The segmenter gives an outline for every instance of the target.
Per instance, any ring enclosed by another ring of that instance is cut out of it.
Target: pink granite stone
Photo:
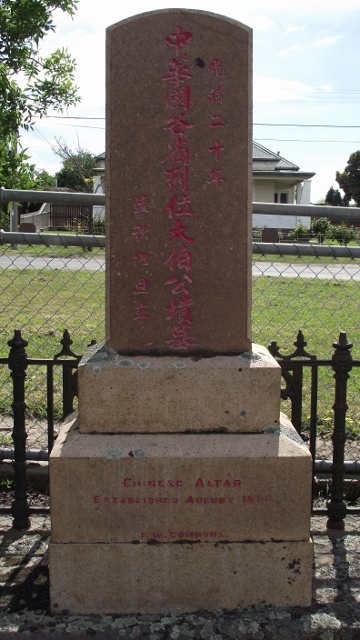
[[[251,95],[252,29],[230,19],[205,12],[174,9],[148,13],[125,20],[109,27],[107,35],[107,344],[122,354],[152,354],[237,353],[251,349],[250,308],[251,249],[250,240],[251,218]]]

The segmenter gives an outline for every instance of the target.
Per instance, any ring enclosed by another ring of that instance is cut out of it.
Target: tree
[[[92,193],[93,189],[93,170],[96,165],[96,155],[78,145],[77,149],[74,151],[69,148],[66,142],[61,139],[56,139],[57,145],[53,147],[54,152],[62,158],[62,167],[56,175],[58,187],[66,187],[78,192],[88,192]]]
[[[27,129],[33,125],[34,117],[45,115],[50,107],[60,112],[79,101],[77,88],[74,84],[75,63],[66,49],[58,49],[45,59],[40,54],[39,45],[47,33],[56,30],[51,17],[54,9],[60,9],[72,16],[75,12],[77,0],[1,0],[0,7],[0,132],[2,140],[12,144],[18,137],[20,128]]]
[[[26,150],[21,148],[20,139],[20,128],[27,130],[33,126],[35,117],[42,117],[51,108],[59,112],[80,101],[74,81],[75,63],[66,49],[58,49],[46,58],[41,56],[39,47],[45,36],[55,30],[52,15],[55,9],[60,9],[71,16],[75,14],[77,0],[1,0],[0,7],[0,185],[9,188],[32,189],[43,188],[44,181],[36,171],[34,165],[28,164]],[[5,222],[8,215],[8,207],[2,206],[0,213]]]
[[[350,186],[349,181],[349,177],[344,170],[343,174],[337,171],[336,174],[336,180],[343,191],[344,193],[344,206],[348,206],[350,201],[352,200],[352,195]]]
[[[360,149],[350,155],[348,162],[343,172],[336,172],[336,180],[345,194],[346,203],[348,204],[351,199],[354,199],[358,208],[360,205]]]
[[[44,169],[35,169],[35,183],[36,181],[35,189],[44,190],[46,191],[51,190],[56,186],[56,178],[50,174]]]
[[[17,151],[12,150],[6,143],[0,140],[0,184],[10,189],[39,190],[46,190],[56,185],[55,178],[49,174],[44,170],[37,170],[34,164],[28,162],[29,157],[24,149]],[[9,216],[10,204],[4,204],[0,209],[0,226],[8,226],[9,222]],[[24,209],[27,210],[26,204]]]
[[[337,188],[336,191],[332,185],[325,196],[325,203],[332,206],[340,206],[343,204],[343,200],[340,192]]]

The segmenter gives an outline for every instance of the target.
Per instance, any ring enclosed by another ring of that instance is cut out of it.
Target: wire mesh
[[[99,342],[104,338],[105,316],[105,249],[62,246],[17,245],[0,245],[0,302],[1,327],[0,356],[7,356],[9,351],[7,344],[15,328],[21,328],[23,337],[28,341],[28,357],[53,357],[59,350],[59,344],[65,327],[70,331],[75,352],[82,355],[92,338]],[[290,353],[298,331],[302,328],[307,344],[307,350],[320,358],[331,358],[333,345],[341,330],[346,331],[348,339],[354,344],[352,356],[359,359],[360,347],[360,325],[359,321],[360,295],[360,260],[341,257],[277,256],[269,255],[253,255],[253,302],[252,313],[254,342],[267,346],[275,339],[283,353]],[[28,446],[43,449],[46,445],[46,397],[45,370],[29,367],[27,373]],[[328,458],[331,451],[331,436],[333,425],[334,380],[332,370],[319,370],[319,390],[317,458]],[[359,460],[360,418],[357,399],[360,391],[360,372],[358,368],[352,370],[350,378],[347,421],[348,439],[346,446],[346,459]],[[11,426],[11,380],[5,366],[1,368],[0,374],[2,386],[0,401],[0,442]],[[303,430],[305,437],[310,413],[309,404],[309,380],[307,372],[304,378]],[[61,373],[55,371],[55,419],[60,420]],[[283,409],[290,416],[289,406],[285,402]]]

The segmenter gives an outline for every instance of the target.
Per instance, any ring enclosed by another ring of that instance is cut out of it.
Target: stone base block
[[[113,542],[144,543],[154,540],[168,542],[194,540],[207,542],[242,541],[308,540],[310,533],[310,516],[312,465],[309,451],[286,417],[281,416],[281,426],[261,434],[132,434],[80,434],[74,418],[63,426],[50,457],[52,540],[59,543],[109,543]]]
[[[159,433],[164,432],[261,432],[267,425],[278,424],[280,408],[280,366],[264,347],[253,345],[252,351],[239,355],[202,358],[136,356],[132,357],[119,356],[114,350],[102,343],[89,348],[80,362],[78,373],[79,395],[79,419],[81,432]]]
[[[271,604],[298,605],[311,601],[312,543],[302,542],[255,543],[143,544],[50,544],[50,591],[51,609],[55,614],[67,609],[70,613],[93,614],[158,613],[163,608],[176,608],[184,612],[222,608],[232,610],[242,600],[247,606],[266,601]]]

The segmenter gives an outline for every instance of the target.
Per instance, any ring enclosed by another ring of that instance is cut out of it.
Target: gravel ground
[[[176,610],[163,610],[157,615],[110,616],[50,615],[49,607],[47,551],[50,535],[50,517],[32,516],[32,528],[25,532],[16,532],[11,527],[11,518],[3,516],[0,520],[0,564],[1,584],[0,609],[0,628],[1,640],[15,640],[15,634],[21,633],[24,638],[31,637],[41,640],[69,638],[73,640],[128,638],[155,640],[175,639],[184,640],[188,638],[218,640],[232,638],[240,640],[345,640],[360,639],[360,517],[351,516],[347,518],[345,532],[326,531],[326,517],[312,517],[312,535],[314,543],[314,565],[313,598],[310,606],[288,608],[263,604],[246,610],[240,602],[235,611],[220,610],[209,612],[201,611],[187,616]]]

